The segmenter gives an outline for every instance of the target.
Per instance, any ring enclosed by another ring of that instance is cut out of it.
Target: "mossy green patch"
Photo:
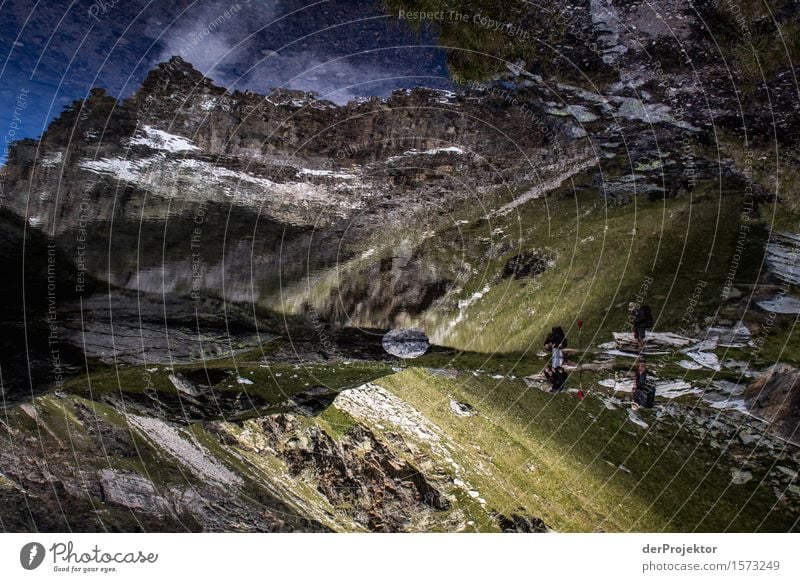
[[[365,361],[335,362],[324,364],[258,363],[240,363],[235,360],[210,361],[205,367],[199,367],[195,364],[184,364],[172,366],[134,366],[126,368],[100,369],[70,380],[65,385],[65,391],[92,400],[98,400],[107,396],[124,398],[129,395],[138,397],[141,402],[147,403],[143,386],[149,387],[151,398],[161,394],[179,402],[182,397],[169,376],[192,372],[199,376],[218,377],[223,378],[211,387],[202,388],[209,391],[206,400],[213,400],[214,395],[240,394],[251,401],[257,407],[280,404],[299,393],[321,386],[333,391],[354,387],[393,372],[387,363]]]
[[[333,438],[338,440],[343,436],[347,434],[350,429],[357,425],[357,422],[346,412],[334,406],[330,406],[315,418],[315,422],[329,435]]]

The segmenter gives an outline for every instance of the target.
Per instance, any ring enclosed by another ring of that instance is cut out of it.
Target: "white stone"
[[[696,362],[689,360],[681,360],[676,363],[682,368],[690,370],[698,370],[703,368],[703,366]]]
[[[785,294],[778,294],[769,299],[757,301],[756,304],[765,311],[772,312],[779,314],[800,314],[800,299],[794,296]]]
[[[690,351],[686,353],[686,355],[702,366],[716,371],[720,371],[721,367],[719,359],[716,354],[709,352],[702,352]]]
[[[636,413],[631,410],[629,410],[628,414],[628,418],[631,422],[644,429],[648,429],[650,425],[640,418]]]
[[[753,476],[751,472],[733,468],[735,469],[731,469],[731,474],[732,476],[731,483],[735,485],[740,485],[748,482],[752,480]]]

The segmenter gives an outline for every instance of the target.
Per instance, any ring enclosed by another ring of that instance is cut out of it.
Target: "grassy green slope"
[[[450,380],[415,369],[381,379],[378,383],[408,402],[443,429],[462,449],[456,460],[471,470],[469,477],[493,509],[508,514],[518,510],[541,517],[552,528],[564,531],[788,531],[796,518],[778,507],[771,488],[757,486],[765,472],[757,473],[752,483],[730,487],[730,460],[686,429],[681,420],[666,417],[656,420],[651,413],[642,416],[652,427],[646,431],[628,421],[626,410],[608,410],[601,399],[592,393],[583,402],[570,394],[552,395],[527,387],[520,381],[468,377]],[[467,418],[456,416],[449,410],[450,397],[473,405],[480,414]],[[490,465],[488,473],[479,470],[479,465]]]

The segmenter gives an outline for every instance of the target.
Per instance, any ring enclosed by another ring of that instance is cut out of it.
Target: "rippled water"
[[[53,239],[45,235],[52,225],[26,223],[12,213],[3,211],[4,235],[0,240],[5,270],[16,282],[3,288],[4,354],[0,362],[6,394],[57,382],[85,365],[84,356],[110,364],[167,363],[224,356],[251,349],[287,331],[300,341],[324,345],[336,327],[360,327],[379,349],[383,330],[412,322],[448,289],[449,281],[433,272],[414,248],[397,249],[392,257],[364,253],[369,224],[329,224],[318,229],[274,222],[249,210],[212,204],[183,205],[173,213],[168,200],[150,201],[143,211],[144,201],[122,200],[115,210],[113,220],[94,220],[77,212],[65,213]],[[406,353],[428,347],[427,339]],[[344,342],[355,345],[350,335]]]

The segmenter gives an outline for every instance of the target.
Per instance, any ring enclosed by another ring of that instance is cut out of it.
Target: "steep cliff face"
[[[310,225],[352,216],[355,210],[374,206],[399,205],[413,183],[414,202],[421,204],[443,191],[454,197],[468,185],[494,183],[486,176],[519,169],[528,155],[543,155],[542,146],[551,141],[540,128],[519,132],[525,113],[496,99],[473,105],[462,97],[422,90],[396,95],[387,101],[373,100],[339,107],[301,93],[278,91],[268,96],[226,92],[203,77],[188,64],[177,58],[154,69],[136,94],[121,104],[98,90],[85,100],[77,102],[52,124],[40,141],[19,143],[10,153],[6,174],[6,203],[36,225],[56,233],[72,227],[80,215],[78,201],[90,203],[94,220],[124,216],[161,217],[167,200],[173,213],[197,203],[216,202],[249,209],[284,223]],[[471,166],[469,181],[454,188],[454,167],[476,156],[484,159]],[[512,134],[519,147],[509,150],[502,135]],[[145,205],[144,192],[152,196]],[[36,192],[29,202],[27,192]]]

